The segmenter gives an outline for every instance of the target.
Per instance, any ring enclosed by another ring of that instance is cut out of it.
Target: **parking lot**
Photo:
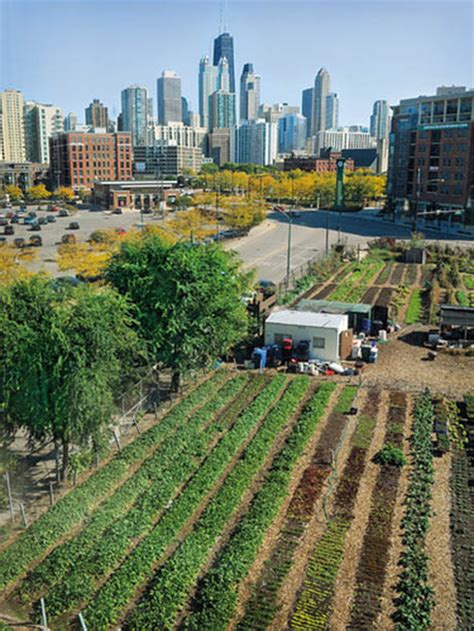
[[[4,235],[4,226],[0,226],[0,236],[5,238],[7,243],[14,243],[15,239],[19,237],[24,238],[27,243],[34,234],[40,236],[44,245],[34,248],[37,255],[36,260],[28,264],[29,269],[36,272],[42,270],[55,276],[67,273],[58,271],[55,261],[58,246],[61,242],[61,238],[66,234],[74,234],[77,241],[86,241],[94,230],[100,229],[121,228],[127,230],[141,226],[142,218],[145,224],[161,224],[161,219],[145,214],[142,217],[139,211],[126,211],[121,215],[115,215],[107,211],[78,210],[72,211],[68,210],[69,216],[65,217],[58,217],[59,213],[48,210],[38,210],[38,205],[27,205],[27,212],[34,211],[38,214],[36,219],[50,215],[55,216],[56,222],[41,225],[41,231],[33,231],[30,226],[23,224],[25,219],[21,218],[19,223],[13,223],[14,235]],[[71,222],[79,223],[79,229],[73,230],[68,229]],[[8,211],[3,209],[0,213],[0,217],[5,217]],[[19,207],[14,207],[14,212]]]

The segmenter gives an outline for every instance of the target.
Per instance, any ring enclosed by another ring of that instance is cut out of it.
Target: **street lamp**
[[[287,218],[288,222],[288,230],[287,253],[287,258],[286,281],[286,290],[288,290],[290,272],[291,250],[291,234],[292,220],[290,215],[286,212],[285,212],[283,208],[279,206],[275,206],[275,210],[283,215]]]

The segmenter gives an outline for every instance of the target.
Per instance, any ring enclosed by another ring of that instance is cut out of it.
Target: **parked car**
[[[68,225],[67,229],[72,230],[78,230],[80,227],[78,222],[70,222],[69,227]]]
[[[10,220],[10,224],[18,224],[20,220],[20,217],[18,215],[14,215]]]
[[[36,218],[37,217],[37,213],[34,211],[29,211],[28,213],[28,217],[32,218]]]
[[[47,210],[51,212],[61,212],[61,210],[58,206],[54,205],[51,205],[50,207],[49,205]],[[65,216],[64,214],[63,216]]]
[[[301,212],[293,210],[287,212],[288,215],[293,218],[297,218],[301,217]]]
[[[15,231],[14,226],[10,225],[6,225],[4,229],[4,235],[14,235],[15,233]]]
[[[271,281],[262,279],[257,282],[257,284],[256,288],[263,293],[264,297],[268,297],[274,294],[276,290],[276,284]]]
[[[24,220],[24,225],[31,225],[37,223],[35,217],[25,217]]]
[[[56,222],[56,217],[53,215],[47,215],[46,218],[48,223],[52,223]]]
[[[116,234],[117,234],[121,235],[126,234],[127,231],[122,227],[119,227],[115,229]]]
[[[38,223],[41,225],[47,225],[48,223],[47,217],[43,216],[38,219]]]
[[[42,240],[41,236],[38,235],[34,235],[29,238],[29,244],[34,247],[38,247],[42,246]]]
[[[58,217],[68,217],[69,215],[68,211],[65,209],[59,209],[58,213]]]
[[[76,239],[74,235],[72,234],[66,234],[62,236],[61,241],[62,244],[74,244],[76,243]]]
[[[15,217],[15,212],[11,210],[7,212],[5,216],[7,217],[5,218],[11,219],[14,215]]]
[[[13,242],[16,248],[23,248],[25,245],[25,239],[20,237],[14,239],[14,242]]]
[[[118,215],[124,214],[123,213],[123,209],[120,207],[118,207],[113,210],[113,214]]]
[[[3,217],[1,217],[0,220],[0,226],[4,226],[9,224],[7,223],[9,223],[7,219]]]
[[[8,240],[3,236],[0,236],[0,244],[3,243],[4,243]]]
[[[33,231],[41,231],[41,225],[38,223],[32,223],[30,226],[30,230]]]

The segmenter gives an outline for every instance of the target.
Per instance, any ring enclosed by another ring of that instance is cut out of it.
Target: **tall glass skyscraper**
[[[204,128],[209,128],[209,97],[218,89],[217,80],[217,67],[210,63],[209,57],[205,56],[200,60],[199,69],[199,107],[200,125]]]
[[[338,129],[339,105],[339,101],[338,97],[336,93],[330,93],[326,99],[326,129]]]
[[[214,39],[213,64],[214,66],[218,66],[221,59],[223,56],[227,59],[229,66],[230,92],[235,93],[235,82],[234,59],[234,49],[232,36],[228,33],[224,32]]]
[[[258,111],[260,103],[260,77],[254,73],[253,64],[249,63],[244,64],[240,82],[240,120],[250,120],[258,118]]]
[[[181,78],[173,71],[165,70],[157,81],[157,92],[158,124],[165,125],[171,122],[178,122],[182,121],[181,81]]]
[[[301,150],[305,148],[306,140],[307,119],[303,115],[294,113],[282,116],[278,122],[278,151],[284,153]]]
[[[377,100],[374,104],[372,114],[370,118],[370,135],[378,140],[388,138],[389,134],[389,106],[386,100]]]
[[[132,132],[132,145],[146,145],[148,138],[148,93],[146,88],[136,85],[132,85],[122,91],[121,96],[122,111],[121,114],[121,122],[122,130]]]
[[[302,105],[301,109],[302,115],[307,118],[306,134],[308,138],[312,135],[313,115],[314,88],[310,87],[302,91]]]
[[[316,75],[314,87],[312,115],[313,115],[312,135],[316,135],[318,132],[323,131],[327,128],[326,114],[327,108],[327,98],[330,92],[330,78],[329,74],[325,68],[321,68]]]

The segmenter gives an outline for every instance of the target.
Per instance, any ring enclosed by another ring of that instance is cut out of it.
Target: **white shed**
[[[294,347],[301,341],[308,341],[310,345],[310,358],[331,361],[340,360],[340,335],[348,329],[348,315],[340,315],[289,310],[280,310],[272,313],[265,322],[265,344],[281,344],[283,339],[292,338]]]

